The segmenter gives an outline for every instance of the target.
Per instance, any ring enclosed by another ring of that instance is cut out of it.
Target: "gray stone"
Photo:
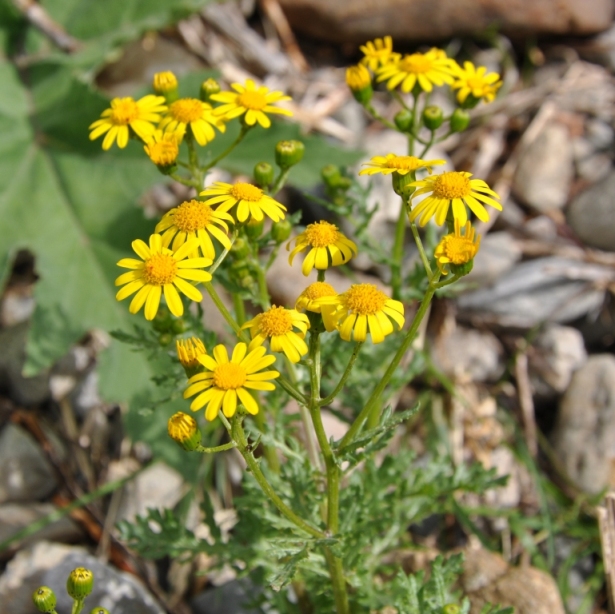
[[[257,596],[258,590],[248,577],[230,581],[222,585],[206,591],[194,598],[191,602],[193,614],[256,614],[262,611],[258,608],[250,608],[246,604]]]
[[[533,344],[533,351],[529,354],[530,377],[535,392],[539,395],[547,397],[562,393],[567,389],[574,372],[585,364],[587,357],[583,337],[579,331],[575,328],[556,325],[550,325],[538,335]]]
[[[32,603],[32,592],[41,585],[48,586],[53,589],[57,597],[57,612],[70,612],[73,602],[65,592],[66,580],[70,572],[77,567],[84,567],[91,570],[94,576],[94,588],[91,594],[86,600],[84,612],[89,612],[92,607],[99,606],[105,607],[114,614],[163,614],[164,611],[149,592],[133,576],[119,571],[100,562],[83,548],[62,545],[43,541],[29,549],[20,551],[10,562],[0,580],[0,612],[10,614],[35,614],[36,611]]]
[[[570,385],[560,403],[557,421],[553,436],[553,445],[563,467],[574,482],[585,492],[596,493],[606,487],[615,485],[613,474],[615,459],[615,356],[608,354],[597,354],[589,358],[586,364],[573,374]]]
[[[545,322],[567,322],[599,309],[604,301],[604,291],[600,288],[615,281],[615,272],[608,267],[556,257],[544,257],[518,264],[490,286],[460,296],[457,301],[461,316],[479,322],[511,327],[529,328]]]
[[[23,501],[31,501],[43,499],[52,493],[57,485],[56,478],[53,470],[40,448],[31,436],[20,427],[9,423],[0,434],[0,503]]]
[[[568,200],[571,182],[573,177],[573,148],[568,129],[561,124],[552,122],[546,125],[540,134],[527,147],[521,154],[521,158],[513,179],[513,190],[516,197],[537,211],[542,212],[563,208]]]
[[[23,377],[22,372],[26,358],[25,348],[29,325],[27,321],[14,326],[0,330],[0,346],[2,350],[0,354],[0,387],[6,390],[10,398],[17,403],[29,406],[41,403],[50,397],[49,373],[43,372],[33,377]]]
[[[496,280],[513,267],[521,259],[522,250],[519,244],[509,232],[503,231],[488,234],[481,238],[480,251],[478,256],[474,261],[473,269],[469,275],[464,278],[464,282],[483,286]]]
[[[612,163],[611,156],[606,153],[596,153],[577,162],[577,172],[580,177],[588,182],[593,183],[602,180],[608,176],[612,168]]]
[[[613,143],[614,137],[613,127],[606,122],[599,119],[588,119],[585,126],[586,130],[587,138],[596,150],[606,150],[610,148]]]
[[[611,251],[615,251],[615,171],[611,171],[607,177],[591,186],[572,200],[567,212],[567,219],[568,223],[579,238],[589,246]]]

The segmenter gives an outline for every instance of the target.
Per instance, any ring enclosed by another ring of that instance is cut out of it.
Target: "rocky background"
[[[507,486],[481,501],[467,501],[500,512],[480,521],[475,533],[449,519],[452,548],[464,546],[467,560],[462,587],[472,597],[476,614],[487,601],[515,605],[519,614],[599,613],[608,611],[596,517],[601,493],[615,487],[615,280],[615,30],[612,0],[343,0],[244,0],[209,6],[201,13],[125,47],[123,56],[98,75],[99,86],[110,95],[128,95],[149,82],[156,71],[173,70],[180,76],[200,67],[216,67],[226,82],[254,77],[293,96],[295,117],[305,133],[316,132],[368,156],[404,152],[405,138],[370,122],[344,85],[344,67],[359,60],[358,43],[390,33],[399,51],[435,44],[472,55],[474,62],[502,72],[505,83],[495,103],[475,109],[470,130],[441,144],[435,157],[446,157],[457,170],[467,170],[488,181],[501,196],[505,210],[478,229],[483,236],[480,254],[461,294],[437,300],[422,339],[431,356],[434,375],[405,390],[397,401],[402,408],[430,389],[430,420],[444,428],[455,462],[477,460],[511,476]],[[203,557],[191,563],[142,561],[118,542],[115,524],[153,507],[173,507],[187,489],[179,473],[159,461],[119,488],[112,486],[152,459],[148,447],[128,440],[122,426],[122,408],[104,403],[97,384],[97,357],[107,341],[94,332],[48,371],[30,379],[21,375],[35,276],[32,256],[20,252],[0,303],[0,614],[33,613],[30,595],[38,585],[62,586],[68,571],[80,564],[95,570],[98,602],[116,614],[141,613],[207,614],[244,612],[241,603],[250,586],[226,573],[206,573],[211,563]],[[398,204],[387,181],[376,175],[370,199],[381,207],[371,222],[377,241],[391,245]],[[291,304],[306,282],[282,260],[270,270],[270,289],[277,302]],[[142,200],[148,212],[169,209],[186,196],[183,187],[163,182]],[[421,569],[441,542],[428,525],[415,528],[424,554],[399,554],[408,569]],[[47,524],[40,521],[79,497],[110,484],[109,493]],[[480,530],[500,535],[501,556],[480,547]],[[426,425],[418,423],[403,437],[420,452]],[[535,533],[511,525],[514,510],[527,519],[538,518]],[[229,489],[240,480],[241,468],[231,453],[227,459]],[[232,500],[218,503],[219,520],[233,523]],[[355,264],[359,277],[380,274],[358,257]],[[390,119],[396,110],[377,94],[374,105]],[[295,191],[285,194],[290,208],[307,206]],[[328,426],[338,437],[340,425],[330,416]],[[536,560],[547,560],[550,574],[538,568]],[[547,495],[558,499],[560,507],[548,508]],[[198,535],[201,520],[196,514],[192,525]],[[306,221],[320,213],[306,208]],[[449,100],[433,99],[446,108]]]

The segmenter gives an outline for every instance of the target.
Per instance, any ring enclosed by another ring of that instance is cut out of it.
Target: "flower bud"
[[[50,614],[55,612],[56,602],[56,596],[50,587],[42,586],[35,590],[32,596],[33,601],[38,611],[45,614]]]
[[[68,576],[66,587],[68,595],[73,599],[77,601],[83,601],[92,591],[94,583],[94,577],[92,571],[82,567],[80,567],[73,570]]]
[[[405,174],[406,175],[401,175],[396,172],[392,172],[392,185],[394,192],[400,196],[404,195],[409,196],[410,193],[414,191],[414,188],[407,188],[408,185],[416,180],[414,172],[410,172]]]
[[[305,147],[301,141],[293,140],[288,141],[281,141],[276,145],[275,152],[275,156],[276,164],[282,169],[287,169],[295,165],[300,162],[304,155]]]
[[[251,239],[256,239],[260,237],[263,231],[264,225],[264,219],[259,221],[251,217],[245,225],[244,230],[247,236]]]
[[[202,370],[201,364],[198,360],[199,356],[206,354],[206,349],[202,341],[196,337],[192,337],[187,339],[180,339],[176,340],[176,350],[178,359],[186,373],[187,377],[191,377]]]
[[[153,78],[153,88],[156,93],[164,96],[167,102],[170,103],[178,99],[178,82],[176,77],[173,72],[169,71],[156,73]]]
[[[220,92],[221,88],[219,84],[214,78],[209,78],[201,84],[200,91],[200,98],[202,101],[210,103],[211,102],[210,98],[211,96]]]
[[[451,272],[455,275],[461,276],[465,276],[471,272],[473,268],[474,261],[473,259],[463,264],[449,264]]]
[[[397,128],[402,132],[408,132],[412,129],[413,123],[413,114],[409,109],[404,109],[395,114],[394,122]]]
[[[370,73],[364,65],[360,64],[359,65],[350,67],[346,71],[346,82],[350,89],[354,97],[360,104],[365,105],[369,104],[373,95],[373,91]]]
[[[274,169],[271,164],[265,162],[261,162],[256,164],[254,168],[253,174],[255,182],[258,186],[262,188],[266,188],[272,184],[274,177]]]
[[[462,132],[467,129],[470,121],[470,117],[467,111],[463,109],[457,108],[453,113],[450,120],[450,128],[452,132]]]
[[[290,237],[292,230],[292,224],[287,220],[285,219],[280,221],[273,224],[271,230],[271,235],[274,241],[279,244],[285,241]]]
[[[459,606],[456,604],[451,603],[444,606],[441,611],[442,614],[460,614],[461,610]]]
[[[340,168],[336,165],[330,163],[321,169],[321,176],[325,184],[330,188],[336,188],[339,182],[342,177]]]
[[[172,343],[173,339],[173,335],[169,333],[164,333],[160,335],[158,340],[161,347],[165,347]]]
[[[105,608],[101,606],[95,606],[90,612],[90,614],[110,614],[108,610]]]
[[[182,412],[177,412],[168,420],[168,432],[170,437],[182,447],[185,451],[195,451],[201,444],[201,433],[198,425],[195,419],[191,416]]]
[[[434,105],[430,105],[425,108],[423,112],[423,123],[429,130],[434,131],[438,129],[442,125],[443,121],[443,113],[442,109],[438,106]]]
[[[235,260],[242,260],[246,258],[250,253],[250,245],[244,238],[238,237],[234,242],[230,250]]]

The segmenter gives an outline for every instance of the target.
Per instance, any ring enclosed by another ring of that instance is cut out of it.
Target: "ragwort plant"
[[[457,491],[482,492],[503,482],[479,465],[454,467],[448,458],[432,456],[418,464],[411,449],[387,455],[387,445],[401,423],[418,409],[394,413],[385,401],[421,371],[420,356],[401,366],[436,293],[468,274],[481,244],[469,217],[488,220],[487,206],[501,210],[497,195],[484,181],[462,171],[437,172],[445,161],[426,157],[433,144],[469,126],[468,108],[493,100],[501,83],[499,76],[467,62],[461,67],[441,49],[404,55],[394,52],[390,36],[365,44],[362,63],[347,69],[346,81],[355,98],[372,117],[407,136],[408,155],[383,152],[369,161],[359,175],[388,174],[401,203],[392,252],[388,255],[366,234],[370,215],[365,190],[333,164],[322,169],[329,209],[355,221],[351,239],[336,224],[322,219],[292,234],[299,217],[275,199],[305,150],[301,141],[281,141],[274,150],[277,169],[256,159],[253,180],[206,184],[207,173],[253,130],[269,129],[272,115],[292,115],[282,104],[291,98],[248,80],[224,92],[212,78],[203,83],[198,98],[178,98],[177,80],[171,72],[155,75],[153,96],[115,99],[91,127],[90,139],[103,137],[102,148],[125,147],[130,137],[141,141],[146,154],[163,174],[195,190],[195,197],[164,214],[147,241],[137,238],[131,244],[136,255],[117,262],[126,271],[116,279],[118,301],[130,298],[129,312],[143,312],[163,346],[176,338],[176,358],[186,374],[171,370],[156,383],[181,389],[193,415],[179,411],[168,419],[168,434],[188,453],[217,454],[235,448],[247,465],[242,495],[234,500],[240,519],[229,535],[215,524],[209,495],[200,498],[211,536],[201,540],[184,526],[182,513],[150,511],[149,515],[121,525],[123,537],[145,557],[183,557],[205,552],[241,573],[250,572],[256,585],[253,602],[281,612],[361,612],[391,607],[402,613],[469,612],[470,603],[450,589],[460,570],[461,556],[435,559],[429,580],[422,574],[408,575],[394,566],[386,555],[400,546],[412,546],[407,526],[450,506]],[[300,266],[305,277],[316,269],[317,281],[306,286],[292,306],[272,305],[264,276],[284,244],[290,266]],[[330,267],[345,267],[362,249],[389,267],[391,296],[374,283],[356,283],[340,293],[326,276]],[[200,310],[201,288],[209,295],[237,338],[232,348],[217,342]],[[373,84],[382,83],[401,108],[391,123],[372,107]],[[239,137],[213,160],[205,148],[231,121],[240,121]],[[328,439],[321,414],[325,406],[350,424],[340,440]],[[428,102],[434,87],[448,87],[458,103],[450,116]],[[404,239],[408,224],[420,254],[419,268],[403,271]],[[447,230],[427,248],[418,230],[432,220]],[[149,351],[156,347],[142,330],[138,337],[121,336]],[[215,288],[218,283],[231,292],[233,308],[229,310]],[[408,323],[404,301],[419,301]]]

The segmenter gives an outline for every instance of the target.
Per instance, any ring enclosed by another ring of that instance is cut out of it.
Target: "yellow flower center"
[[[168,432],[171,438],[176,441],[181,442],[187,441],[193,436],[197,429],[197,421],[192,417],[182,412],[178,412],[171,417],[168,422]]]
[[[173,282],[176,276],[177,270],[177,262],[171,255],[162,253],[156,253],[145,260],[145,265],[143,273],[143,277],[146,283],[156,285],[165,285]]]
[[[261,199],[263,194],[262,190],[252,184],[244,183],[237,183],[232,186],[230,193],[231,195],[238,200],[243,200],[251,202],[257,202]]]
[[[438,198],[450,200],[452,199],[465,197],[471,194],[470,178],[459,172],[451,171],[440,175],[433,181],[433,195]]]
[[[185,98],[173,102],[169,107],[169,113],[174,119],[182,123],[187,124],[198,120],[202,117],[204,109],[202,101],[192,98]]]
[[[390,168],[394,168],[404,170],[414,171],[423,166],[424,166],[424,161],[414,156],[396,156],[392,158],[387,159],[386,166]]]
[[[444,237],[441,244],[441,251],[453,264],[458,265],[465,264],[474,258],[478,250],[478,246],[468,238],[451,234]]]
[[[165,139],[158,142],[151,143],[146,146],[146,152],[153,163],[159,166],[169,166],[175,162],[179,153],[179,149],[175,139]]]
[[[229,363],[218,365],[213,372],[213,381],[216,388],[224,390],[236,389],[241,388],[247,379],[247,375],[245,370],[242,366],[235,363],[229,362]]]
[[[283,335],[292,331],[293,325],[292,319],[289,311],[283,307],[274,306],[262,314],[259,323],[260,330],[269,337],[276,335]]]
[[[111,103],[112,112],[110,116],[111,122],[115,125],[127,125],[139,117],[139,109],[137,103],[132,98],[128,97],[126,98],[117,98],[112,100]]]
[[[312,247],[326,247],[332,245],[339,240],[340,234],[336,226],[325,221],[321,221],[308,225],[304,233],[306,239]]]
[[[345,301],[348,308],[351,312],[361,315],[372,315],[382,310],[389,298],[373,284],[354,284],[349,290],[344,293]]]
[[[210,223],[213,217],[213,211],[209,205],[196,200],[192,200],[183,203],[174,210],[173,215],[173,220],[176,227],[183,232],[193,232],[207,227]]]
[[[249,110],[253,110],[258,111],[262,110],[267,104],[265,95],[259,92],[255,91],[246,91],[237,97],[237,103],[241,106]]]
[[[430,59],[419,53],[414,53],[416,54],[406,55],[399,63],[399,67],[400,71],[415,74],[423,74],[428,72],[433,69],[433,65]]]
[[[337,294],[334,288],[329,284],[325,282],[315,282],[304,290],[303,295],[310,300],[315,300],[323,297],[330,296],[334,296]]]

